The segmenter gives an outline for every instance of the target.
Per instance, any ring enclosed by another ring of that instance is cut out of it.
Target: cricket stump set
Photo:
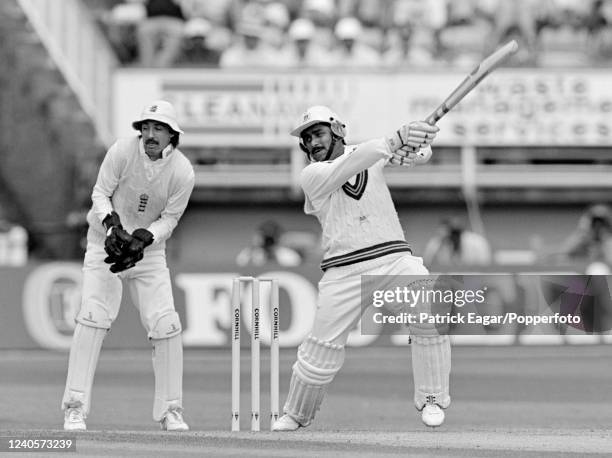
[[[250,332],[251,350],[251,431],[260,431],[260,357],[261,305],[260,290],[261,283],[269,283],[270,291],[268,303],[270,320],[270,429],[279,416],[279,293],[278,280],[274,278],[259,278],[247,276],[234,277],[232,291],[232,410],[231,431],[240,431],[240,387],[241,319],[241,293],[244,285],[251,288],[251,328]]]

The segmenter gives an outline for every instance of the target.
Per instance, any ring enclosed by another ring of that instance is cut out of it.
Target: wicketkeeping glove
[[[110,268],[111,272],[116,273],[121,272],[135,266],[137,262],[143,259],[144,255],[144,249],[153,243],[154,235],[146,229],[140,228],[134,231],[131,235],[131,242],[124,247],[122,255],[114,259],[113,263]]]
[[[105,251],[108,254],[108,258],[104,262],[111,263],[116,258],[122,255],[124,246],[128,246],[132,239],[132,236],[126,231],[123,228],[118,214],[113,211],[104,218],[103,225],[107,231],[106,238],[104,243]]]

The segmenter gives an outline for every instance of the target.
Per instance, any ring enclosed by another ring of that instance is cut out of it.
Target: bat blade
[[[429,124],[434,125],[445,115],[451,110],[489,74],[518,50],[518,44],[514,39],[510,42],[498,49],[478,64],[466,77],[451,93],[425,120]]]

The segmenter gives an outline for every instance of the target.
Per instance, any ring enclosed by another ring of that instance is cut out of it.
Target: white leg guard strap
[[[412,357],[414,388],[414,402],[417,409],[421,410],[427,402],[434,403],[446,409],[450,404],[449,383],[451,364],[451,355],[450,340],[448,335],[430,336],[412,336]]]
[[[153,340],[153,364],[155,379],[155,393],[153,409],[153,419],[156,421],[161,421],[167,412],[173,410],[182,410],[182,387],[183,365],[183,354],[182,339],[180,335],[176,335],[167,339]]]
[[[292,417],[303,426],[310,424],[323,400],[328,386],[342,366],[344,359],[344,346],[322,341],[312,336],[308,336],[298,349],[297,360],[293,367],[293,371],[287,400],[284,407],[284,412]]]
[[[91,393],[94,376],[102,344],[107,333],[107,329],[96,328],[77,323],[73,337],[70,352],[67,379],[62,404],[62,410],[73,407],[81,407],[85,418],[89,412]]]

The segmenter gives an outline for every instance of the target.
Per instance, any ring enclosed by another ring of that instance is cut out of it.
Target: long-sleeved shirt
[[[334,160],[312,163],[305,167],[301,174],[301,185],[305,194],[304,212],[317,217],[322,227],[322,241],[325,258],[321,264],[322,269],[351,264],[402,251],[410,251],[410,247],[406,241],[396,210],[383,174],[383,168],[392,154],[383,138],[368,141],[364,143],[345,147],[345,152]]]
[[[101,165],[92,194],[92,207],[88,213],[87,218],[89,225],[88,240],[104,241],[105,231],[102,222],[106,216],[114,210],[119,216],[124,229],[130,233],[137,228],[145,228],[153,234],[154,242],[150,249],[165,249],[165,241],[169,238],[185,210],[194,186],[194,173],[192,165],[179,149],[170,147],[165,150],[162,158],[155,161],[150,160],[144,151],[142,140],[137,136],[117,140],[109,149]]]

